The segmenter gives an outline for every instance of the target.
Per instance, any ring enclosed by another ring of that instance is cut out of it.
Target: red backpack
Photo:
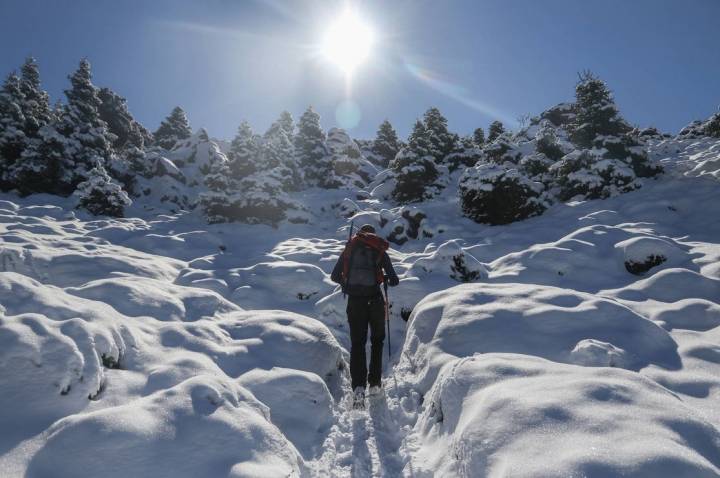
[[[361,286],[366,286],[381,284],[384,279],[381,263],[384,254],[389,247],[389,243],[384,239],[374,234],[360,231],[352,238],[343,252],[343,264],[342,279],[345,286],[351,285],[356,282]],[[374,274],[374,284],[370,284],[371,279],[370,274]],[[370,261],[368,252],[372,254],[372,261]]]

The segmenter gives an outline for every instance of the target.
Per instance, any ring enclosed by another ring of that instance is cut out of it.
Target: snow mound
[[[263,308],[270,302],[276,307],[291,310],[296,309],[299,302],[315,300],[331,292],[336,286],[318,266],[290,261],[276,261],[257,264],[248,268],[235,269],[230,272],[229,281],[230,285],[235,287],[231,296],[232,301],[248,309]]]
[[[416,373],[416,387],[422,394],[430,389],[443,366],[457,358],[480,353],[504,352],[537,356],[560,362],[573,363],[580,361],[590,353],[596,355],[600,348],[605,354],[618,354],[622,359],[612,364],[635,370],[651,364],[670,369],[676,369],[680,366],[676,343],[664,329],[614,301],[579,292],[547,286],[516,284],[465,284],[429,295],[416,306],[410,319],[403,357],[407,367]],[[608,365],[595,357],[593,365]],[[589,339],[597,341],[592,347]]]
[[[262,406],[244,389],[231,381],[198,375],[174,387],[107,410],[68,417],[49,428],[47,440],[30,461],[26,477],[55,476],[60,469],[65,476],[97,476],[116,477],[139,476],[170,477],[225,476],[275,477],[298,476],[305,468],[295,450],[262,413]],[[202,459],[198,459],[198,445],[202,445]]]
[[[641,224],[626,224],[614,226],[601,224],[582,227],[554,242],[534,245],[522,251],[508,254],[491,263],[491,277],[498,280],[549,284],[592,292],[609,287],[615,287],[633,282],[635,276],[649,271],[654,272],[670,267],[681,267],[696,268],[686,247],[669,238],[654,235],[651,230]]]
[[[184,287],[151,279],[135,277],[119,277],[112,279],[106,279],[90,282],[78,288],[66,288],[67,293],[88,299],[103,301],[112,306],[121,313],[128,316],[146,316],[165,321],[179,320],[184,321],[194,321],[206,317],[212,317],[216,314],[241,310],[238,306],[228,301],[216,293],[208,290],[191,287]]]
[[[296,447],[306,457],[311,457],[319,451],[334,421],[332,397],[326,383],[317,375],[297,370],[275,367],[270,370],[255,369],[244,374],[238,379],[238,383],[250,390],[255,397],[270,408],[270,419]]]
[[[446,275],[452,279],[459,282],[470,282],[487,278],[488,272],[486,267],[468,252],[463,249],[461,240],[456,239],[445,242],[435,249],[431,249],[428,256],[417,259],[409,269],[406,275],[410,277],[415,277],[424,278],[427,274],[436,273]]]
[[[555,363],[535,357],[507,354],[476,355],[456,362],[444,370],[429,394],[424,411],[414,429],[416,448],[413,453],[415,476],[650,476],[713,477],[720,473],[720,432],[673,394],[649,379],[628,371],[608,368],[587,368]]]

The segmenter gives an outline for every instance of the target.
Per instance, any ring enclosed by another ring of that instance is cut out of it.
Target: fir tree
[[[328,133],[326,144],[331,155],[331,163],[332,167],[330,173],[323,181],[322,187],[330,188],[351,187],[360,188],[365,187],[367,182],[371,178],[361,169],[362,163],[362,154],[359,147],[349,136],[345,131],[339,128],[331,128]]]
[[[23,193],[46,192],[64,195],[70,194],[79,183],[87,179],[89,173],[93,168],[104,166],[111,159],[112,151],[110,141],[111,137],[103,120],[99,117],[100,100],[97,93],[97,89],[92,83],[90,63],[84,58],[80,63],[78,70],[70,76],[71,88],[64,91],[68,102],[60,108],[52,122],[39,129],[39,139],[23,152],[22,159],[12,173],[18,187]]]
[[[108,126],[109,130],[115,137],[113,141],[113,147],[118,150],[132,147],[143,148],[145,144],[150,144],[152,137],[148,131],[139,123],[136,121],[128,109],[126,99],[120,96],[108,88],[102,88],[97,92],[101,102],[99,110],[100,117]]]
[[[235,138],[232,140],[228,154],[229,164],[229,173],[235,178],[239,179],[254,173],[257,169],[257,164],[259,160],[260,150],[259,138],[253,132],[251,127],[248,122],[243,121],[238,128]]]
[[[466,136],[461,138],[460,138],[454,152],[445,157],[445,162],[451,171],[454,171],[462,167],[467,167],[474,166],[481,157],[482,155],[482,150],[476,144],[473,136]]]
[[[393,160],[401,148],[396,132],[389,121],[386,118],[379,127],[374,141],[372,145],[372,152],[382,158],[380,165],[383,167],[387,168],[392,160]]]
[[[78,199],[78,208],[83,208],[95,215],[105,215],[115,217],[123,217],[125,207],[133,203],[132,202],[122,187],[111,178],[102,166],[89,171],[86,180],[79,184],[74,194]]]
[[[178,141],[189,138],[192,134],[192,130],[184,110],[180,107],[176,106],[168,117],[162,122],[157,130],[154,134],[155,144],[167,150],[172,149]]]
[[[591,72],[583,72],[576,86],[576,101],[575,105],[576,115],[570,127],[571,131],[571,140],[578,145],[585,148],[590,148],[594,146],[594,140],[599,136],[617,136],[630,132],[631,128],[621,117],[615,104],[611,93],[606,84]]]
[[[302,182],[302,176],[295,153],[295,147],[287,131],[291,129],[287,121],[288,115],[285,111],[280,119],[272,124],[268,131],[264,135],[260,161],[261,168],[266,171],[271,171],[270,174],[283,185],[283,189],[287,191],[298,190]]]
[[[496,120],[491,123],[488,132],[487,142],[490,143],[492,142],[505,132],[505,128],[501,122]]]
[[[447,119],[442,115],[438,109],[433,107],[427,110],[423,118],[424,131],[428,142],[428,151],[438,165],[442,163],[445,157],[455,151],[459,139],[457,135],[449,132],[447,125]]]
[[[306,181],[309,186],[318,186],[330,171],[330,161],[327,149],[324,143],[326,136],[320,125],[320,116],[310,106],[303,114],[298,123],[298,131],[294,141],[295,145],[296,156]]]
[[[571,140],[579,147],[589,149],[593,148],[603,151],[602,155],[591,154],[591,167],[602,180],[604,186],[609,186],[612,182],[613,188],[601,188],[599,192],[588,197],[606,197],[614,191],[622,192],[639,187],[635,177],[650,177],[660,173],[663,169],[658,165],[652,164],[646,152],[631,134],[632,128],[620,115],[609,89],[606,84],[591,72],[583,72],[580,77],[576,90],[575,117],[569,125]],[[568,187],[565,196],[569,196],[577,187]],[[575,161],[567,164],[581,165],[584,163]],[[567,170],[566,166],[556,169],[560,171]],[[598,187],[592,186],[591,191],[597,191]],[[574,180],[568,183],[574,185]],[[579,190],[586,189],[584,185]],[[616,160],[608,162],[603,160]]]
[[[417,121],[408,140],[408,145],[400,151],[390,165],[391,169],[395,172],[396,185],[392,195],[399,203],[407,203],[419,201],[433,196],[439,188],[435,183],[439,175],[434,159],[431,153],[431,146],[424,122]]]
[[[38,66],[34,58],[28,57],[21,68],[21,75],[20,88],[24,97],[23,106],[23,111],[25,118],[25,126],[24,131],[27,136],[32,137],[37,135],[38,130],[52,120],[52,111],[49,104],[49,98],[48,93],[43,90],[41,86],[39,70]]]
[[[720,111],[712,116],[705,122],[704,129],[704,133],[708,136],[716,138],[720,138]]]
[[[474,144],[478,147],[482,147],[485,143],[485,135],[484,130],[480,127],[474,130],[473,134],[473,138]]]
[[[283,111],[280,116],[276,123],[280,126],[285,133],[289,139],[293,139],[295,127],[294,120],[291,114],[287,111]]]
[[[14,186],[14,182],[9,174],[25,148],[27,143],[27,138],[24,132],[25,124],[25,118],[22,108],[24,98],[21,87],[21,80],[15,73],[11,73],[6,79],[0,92],[0,189],[7,190]]]

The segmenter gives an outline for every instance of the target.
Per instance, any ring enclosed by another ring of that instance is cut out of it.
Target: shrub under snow
[[[504,224],[524,219],[542,213],[546,207],[542,197],[544,186],[540,183],[531,180],[516,169],[506,169],[502,166],[489,163],[482,163],[476,167],[468,169],[461,180],[459,190],[462,202],[463,213],[478,222],[495,225]]]
[[[95,215],[106,215],[116,217],[124,217],[124,208],[132,203],[128,195],[117,182],[112,179],[103,168],[94,168],[89,173],[89,178],[85,181],[79,184],[74,194],[78,199],[78,207],[86,210]]]

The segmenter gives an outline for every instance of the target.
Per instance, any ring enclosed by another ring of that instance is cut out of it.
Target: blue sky
[[[559,102],[571,100],[578,70],[591,69],[608,82],[625,117],[632,123],[674,132],[692,120],[708,117],[720,104],[720,0],[502,0],[448,1],[412,0],[354,2],[378,37],[371,58],[356,71],[349,91],[342,72],[317,55],[317,46],[330,23],[343,7],[342,1],[218,0],[124,0],[0,0],[0,71],[4,75],[17,68],[28,54],[38,58],[44,85],[55,101],[68,85],[67,76],[84,56],[93,64],[95,84],[110,87],[127,98],[132,113],[152,131],[176,104],[185,108],[194,127],[205,126],[213,136],[230,138],[243,118],[263,132],[284,108],[297,117],[310,103],[320,112],[325,129],[337,124],[337,108],[349,100],[361,113],[358,124],[349,131],[354,137],[371,137],[382,119],[389,118],[402,136],[406,136],[415,120],[430,106],[437,106],[447,116],[451,129],[464,134],[497,118],[510,123],[523,114],[534,115]]]

